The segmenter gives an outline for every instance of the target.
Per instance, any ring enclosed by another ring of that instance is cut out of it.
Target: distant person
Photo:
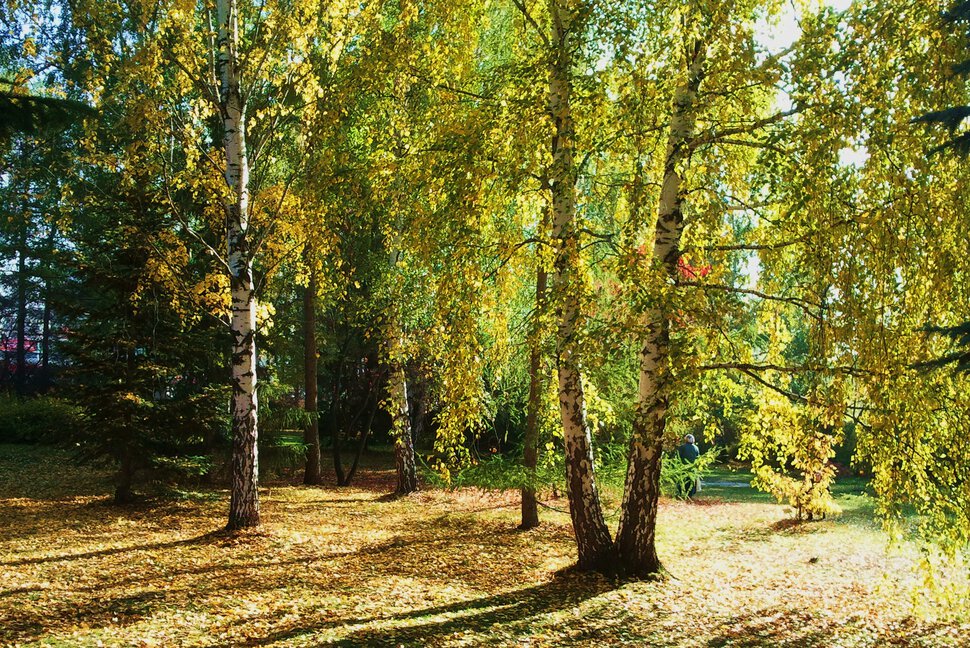
[[[696,461],[700,454],[699,448],[695,443],[695,438],[691,433],[684,436],[684,443],[678,447],[677,451],[680,459],[686,463],[692,464]],[[681,493],[687,495],[687,497],[693,497],[697,491],[697,480],[693,477],[686,477],[681,485]]]

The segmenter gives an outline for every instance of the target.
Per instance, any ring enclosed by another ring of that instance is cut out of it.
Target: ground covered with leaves
[[[29,446],[0,446],[0,644],[82,646],[315,646],[561,646],[640,645],[709,647],[728,646],[957,646],[970,644],[970,629],[953,610],[919,614],[921,573],[913,570],[914,552],[907,546],[891,548],[871,515],[871,501],[856,491],[839,496],[847,513],[836,519],[795,526],[786,510],[722,475],[692,503],[665,501],[661,507],[659,551],[672,577],[664,582],[619,583],[567,570],[575,558],[567,515],[545,507],[543,527],[526,533],[515,530],[518,500],[512,493],[428,490],[404,499],[388,498],[394,480],[391,471],[369,470],[354,488],[269,485],[262,490],[263,529],[231,536],[223,532],[227,496],[220,490],[175,491],[128,509],[109,505],[107,474],[71,467],[63,453]],[[564,509],[566,502],[553,500],[548,505]]]

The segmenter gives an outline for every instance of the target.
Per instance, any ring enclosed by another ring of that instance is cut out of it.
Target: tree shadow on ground
[[[539,616],[573,607],[614,587],[609,581],[594,575],[565,572],[557,575],[552,581],[526,588],[474,599],[398,613],[364,618],[303,620],[288,627],[279,628],[266,636],[252,637],[242,646],[257,646],[315,634],[327,628],[365,626],[354,630],[344,637],[321,645],[350,647],[359,646],[417,646],[432,645],[439,639],[459,633],[487,633],[496,626],[509,627]]]
[[[144,551],[152,551],[196,544],[201,544],[223,540],[228,536],[220,530],[206,533],[199,536],[174,541],[115,547],[79,553],[29,558],[4,562],[0,562],[0,566],[14,566],[35,565],[54,562],[80,560],[104,557],[131,552]]]

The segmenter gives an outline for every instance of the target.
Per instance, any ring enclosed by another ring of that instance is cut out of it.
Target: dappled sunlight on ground
[[[388,498],[394,480],[390,472],[370,471],[358,486],[347,488],[272,485],[262,493],[263,529],[233,536],[222,533],[226,505],[222,492],[202,491],[122,510],[106,504],[107,489],[70,498],[73,471],[51,471],[49,450],[40,461],[17,463],[20,476],[0,475],[0,555],[0,644],[241,646],[482,645],[535,646],[642,644],[665,646],[803,646],[964,645],[970,641],[970,628],[951,622],[918,621],[910,616],[905,575],[912,558],[889,551],[879,530],[834,519],[806,525],[779,524],[786,516],[782,506],[701,498],[698,503],[663,502],[658,548],[673,578],[665,582],[619,584],[567,571],[575,556],[566,515],[544,508],[542,528],[525,533],[515,530],[518,502],[514,493],[426,491],[403,499]],[[35,482],[40,498],[25,496]]]

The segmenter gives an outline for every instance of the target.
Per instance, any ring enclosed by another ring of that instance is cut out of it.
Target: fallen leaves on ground
[[[913,618],[909,597],[911,556],[886,549],[885,539],[874,525],[841,520],[794,526],[783,524],[783,508],[771,504],[712,501],[704,505],[665,501],[661,511],[659,549],[672,578],[664,582],[621,583],[568,571],[575,554],[567,515],[544,509],[542,527],[525,533],[515,529],[518,505],[515,493],[425,491],[400,500],[385,496],[394,483],[391,471],[370,471],[360,486],[347,488],[274,485],[261,496],[264,525],[258,532],[224,534],[225,500],[209,491],[125,509],[113,507],[90,486],[105,475],[67,467],[50,469],[66,456],[46,449],[5,446],[0,454],[0,643],[15,645],[126,646],[589,646],[634,645],[706,647],[735,646],[956,646],[970,643],[970,625]],[[72,482],[83,481],[82,494],[72,494]]]

